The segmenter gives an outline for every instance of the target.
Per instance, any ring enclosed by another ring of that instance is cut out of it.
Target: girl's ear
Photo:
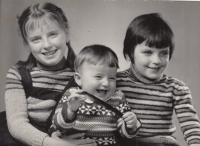
[[[28,44],[24,42],[24,45],[27,50],[28,48],[28,50],[31,54],[31,49],[29,45]]]
[[[131,61],[129,55],[126,54],[125,57],[126,55],[126,60],[129,61]]]
[[[74,76],[76,82],[79,86],[83,85],[81,83],[81,75],[80,74],[76,72]]]

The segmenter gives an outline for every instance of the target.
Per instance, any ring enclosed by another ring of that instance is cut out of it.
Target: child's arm
[[[119,119],[117,123],[117,126],[122,137],[130,138],[134,137],[137,133],[140,127],[141,127],[141,123],[140,122],[137,118],[136,116],[131,110],[129,106],[127,101],[126,101],[125,97],[121,91],[120,93],[122,96],[122,100],[120,102],[119,106],[117,107],[123,114],[122,118]]]
[[[82,91],[83,90],[78,90],[74,88],[73,89],[69,89],[63,96],[61,100],[60,100],[57,108],[56,109],[55,116],[54,114],[52,125],[50,129],[51,132],[53,132],[57,130],[60,130],[61,132],[71,128],[74,126],[74,122],[76,118],[76,112],[80,105],[83,100],[85,100],[85,99],[84,95],[81,95]]]
[[[199,119],[195,110],[192,104],[192,97],[189,89],[185,84],[181,83],[178,83],[181,85],[177,85],[174,90],[174,103],[173,101],[174,108],[180,124],[182,131],[187,142],[189,146],[195,146],[200,145],[200,124]]]

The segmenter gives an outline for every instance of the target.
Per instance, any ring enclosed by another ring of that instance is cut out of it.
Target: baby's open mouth
[[[97,89],[97,92],[101,94],[105,94],[109,91],[107,90]]]

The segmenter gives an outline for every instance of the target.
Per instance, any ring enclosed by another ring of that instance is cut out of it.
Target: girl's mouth
[[[147,68],[157,71],[162,67],[149,67]]]
[[[52,50],[54,51],[45,52],[47,53],[42,53],[43,55],[48,56],[55,54],[55,52],[58,50]]]

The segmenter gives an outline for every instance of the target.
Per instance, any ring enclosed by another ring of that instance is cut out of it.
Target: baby
[[[110,48],[100,45],[93,45],[83,48],[77,56],[75,62],[75,73],[74,78],[79,87],[75,88],[71,88],[68,90],[66,92],[59,103],[54,116],[52,125],[49,131],[56,131],[51,135],[57,134],[61,136],[79,132],[80,133],[85,133],[83,139],[94,139],[98,145],[111,145],[115,146],[120,145],[120,137],[131,138],[136,135],[138,130],[141,125],[136,116],[130,109],[128,104],[122,92],[116,89],[116,73],[118,68],[118,59],[116,55]],[[122,113],[124,115],[121,117],[117,116],[117,115],[113,110],[108,108],[105,104],[108,104]],[[91,96],[92,94],[103,102],[100,102]],[[88,94],[83,94],[83,92],[90,93]]]

